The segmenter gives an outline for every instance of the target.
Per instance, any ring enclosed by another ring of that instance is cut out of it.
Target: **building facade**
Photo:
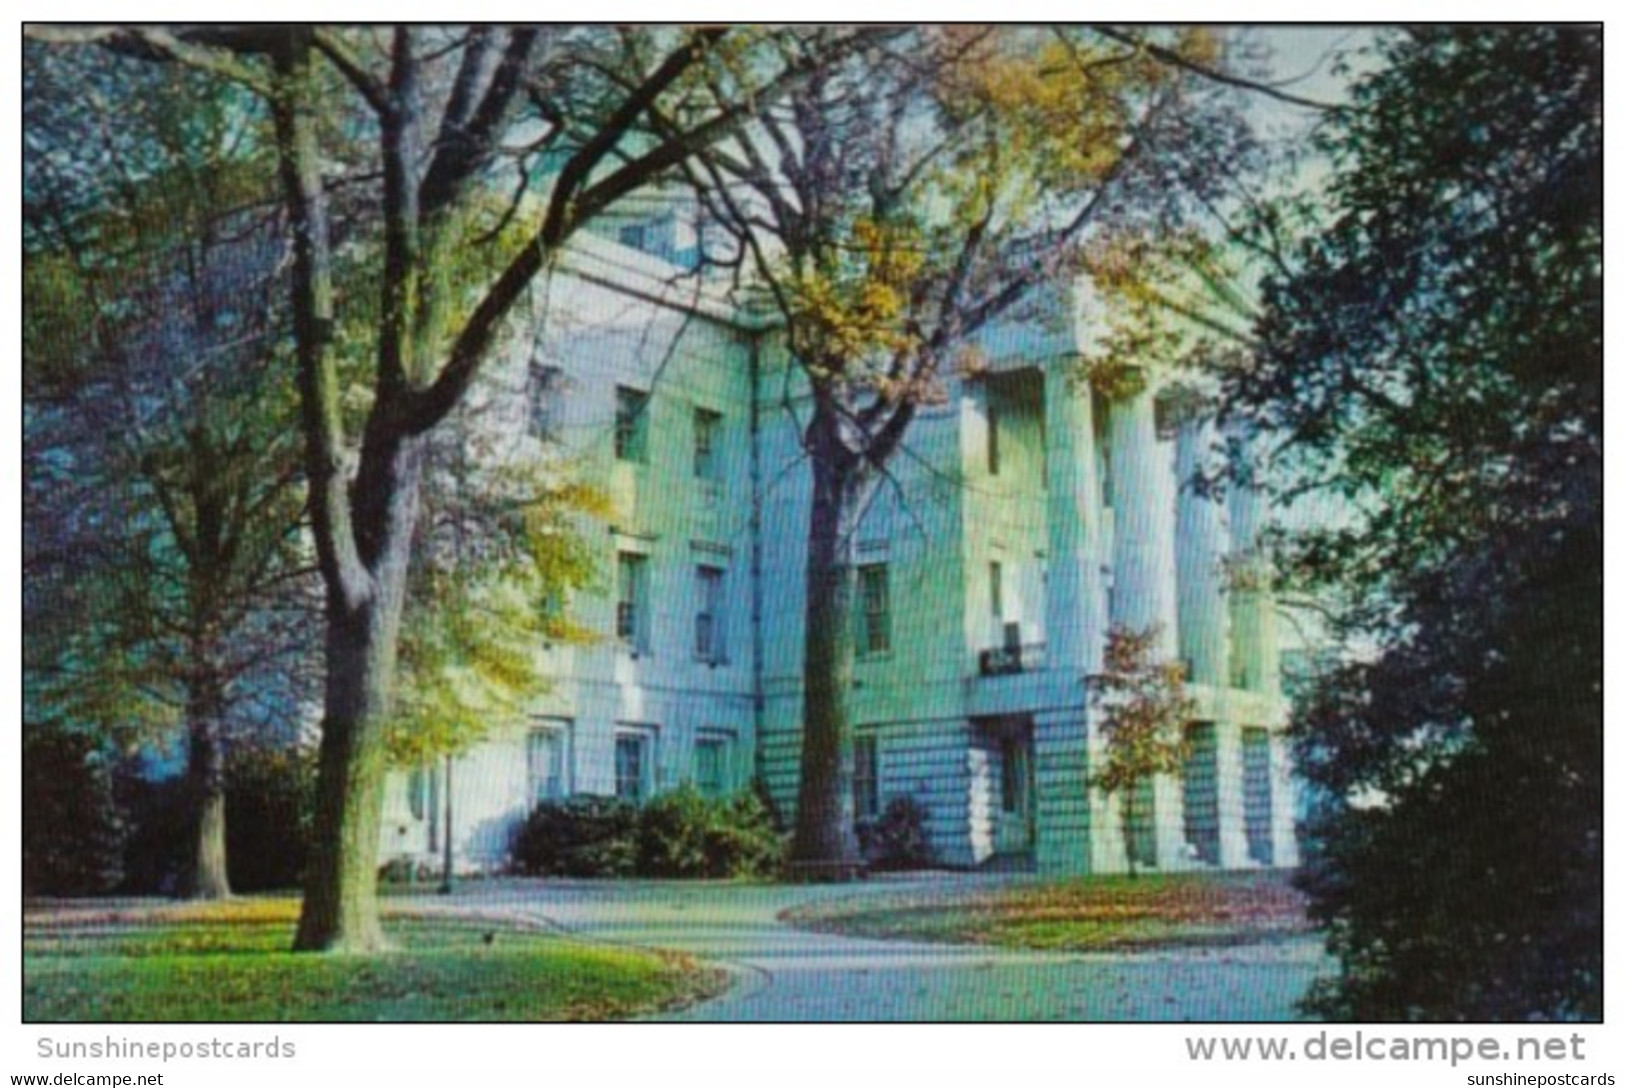
[[[1188,485],[1219,440],[1199,401],[1148,374],[1140,390],[1108,400],[1076,378],[1090,324],[1083,299],[1057,291],[1048,308],[1067,319],[1012,321],[981,336],[977,372],[944,377],[943,395],[921,411],[858,538],[854,799],[860,820],[876,817],[895,796],[922,802],[935,855],[945,866],[1030,865],[1044,872],[1117,872],[1134,860],[1161,869],[1295,865],[1298,856],[1275,617],[1262,541],[1266,512],[1259,492],[1235,486],[1219,497]],[[793,818],[800,753],[802,627],[810,481],[798,435],[806,394],[773,326],[647,252],[588,237],[538,292],[491,377],[521,456],[554,460],[608,492],[613,514],[600,526],[603,591],[576,595],[571,613],[603,638],[589,645],[536,647],[552,685],[518,721],[492,723],[487,741],[451,763],[449,826],[444,763],[392,777],[386,802],[382,855],[432,863],[450,841],[461,868],[502,868],[512,832],[536,801],[590,793],[640,800],[684,783],[723,796],[761,780],[783,813]],[[1184,773],[1149,784],[1134,827],[1087,780],[1103,754],[1085,680],[1097,671],[1111,626],[1157,630],[1164,656],[1184,660],[1197,709]]]

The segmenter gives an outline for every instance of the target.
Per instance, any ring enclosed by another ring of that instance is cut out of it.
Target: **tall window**
[[[616,387],[615,453],[618,459],[641,463],[647,460],[647,433],[648,393],[626,387]]]
[[[646,650],[648,642],[647,587],[647,557],[636,553],[620,552],[618,559],[618,577],[616,619],[616,637],[625,645],[635,650]]]
[[[989,475],[996,475],[1000,474],[1000,424],[999,415],[995,405],[995,395],[992,389],[987,388],[986,411],[987,461]]]
[[[859,566],[860,627],[857,651],[862,656],[874,655],[889,652],[891,645],[891,620],[889,606],[888,568],[884,563]]]
[[[562,799],[568,792],[566,777],[566,754],[567,736],[565,727],[560,724],[533,729],[528,737],[527,758],[529,792],[532,803]]]
[[[695,654],[698,659],[714,664],[726,662],[725,627],[725,572],[720,568],[702,565],[696,568],[698,595],[699,599],[695,625]]]
[[[720,450],[722,416],[718,413],[704,409],[696,409],[694,416],[694,473],[697,478],[713,481],[721,480]]]
[[[615,740],[615,788],[617,797],[634,802],[642,802],[652,793],[652,780],[651,737],[644,732],[624,731],[617,733]]]
[[[854,765],[853,776],[854,807],[857,820],[874,819],[879,813],[879,786],[877,738],[872,734],[853,736]]]
[[[1004,613],[1004,590],[1003,567],[1000,562],[992,562],[989,566],[991,615],[996,631],[1002,632]]]
[[[717,798],[725,796],[728,790],[727,773],[727,741],[720,737],[701,737],[696,742],[695,749],[694,780],[697,790],[706,797]]]
[[[546,442],[556,441],[559,436],[563,370],[534,359],[530,363],[527,382],[528,428],[532,436]]]

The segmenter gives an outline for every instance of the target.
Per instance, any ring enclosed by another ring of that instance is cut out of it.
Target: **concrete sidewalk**
[[[781,911],[818,900],[941,893],[1023,879],[1006,875],[933,875],[838,886],[800,886],[641,881],[501,880],[463,885],[453,898],[425,897],[414,902],[426,909],[477,910],[555,926],[588,940],[690,952],[731,970],[736,980],[725,995],[660,1019],[696,1021],[1268,1021],[1296,1019],[1294,1004],[1314,977],[1330,968],[1317,940],[1305,938],[1246,946],[1133,953],[1046,953],[962,945],[865,939],[798,930],[778,920]]]

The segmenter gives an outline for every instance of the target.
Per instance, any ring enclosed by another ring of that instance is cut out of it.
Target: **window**
[[[618,231],[618,239],[621,244],[634,249],[643,250],[647,244],[648,238],[647,224],[642,223],[635,223],[620,227]]]
[[[1004,613],[1003,568],[1001,562],[993,562],[989,565],[991,614],[996,630],[1002,630]]]
[[[642,463],[647,459],[647,433],[648,393],[625,387],[616,387],[615,451],[617,459]]]
[[[701,565],[696,570],[699,600],[695,628],[695,654],[699,660],[714,664],[725,663],[727,659],[725,641],[725,572],[721,568]]]
[[[647,610],[647,557],[636,553],[620,552],[618,559],[618,590],[616,614],[616,636],[620,642],[635,651],[647,650],[648,621]]]
[[[888,569],[885,564],[867,564],[859,567],[859,591],[861,607],[858,652],[860,656],[876,655],[889,652],[891,643],[890,636]]]
[[[559,436],[563,370],[532,358],[529,368],[527,384],[528,426],[530,435],[544,442],[555,442]]]
[[[986,452],[989,475],[1000,475],[999,415],[995,407],[994,392],[988,388],[986,406],[986,425],[987,447]]]
[[[704,409],[696,409],[694,416],[694,473],[697,478],[712,481],[721,480],[720,449],[722,416],[718,413]]]
[[[724,797],[728,791],[727,768],[727,741],[720,737],[702,737],[696,741],[695,751],[694,776],[695,786],[702,795],[711,798]]]
[[[879,786],[877,737],[870,735],[855,735],[853,742],[854,761],[853,778],[854,809],[858,820],[873,820],[879,813]]]
[[[557,724],[533,729],[529,735],[527,748],[528,792],[532,803],[560,800],[567,795],[566,767],[567,725]]]
[[[652,791],[652,773],[651,758],[652,738],[644,732],[623,731],[617,734],[615,741],[615,785],[616,797],[637,803],[646,800]]]
[[[564,587],[556,585],[551,585],[542,592],[538,607],[538,615],[542,622],[543,635],[549,637],[556,637],[562,633],[566,614],[566,597]]]

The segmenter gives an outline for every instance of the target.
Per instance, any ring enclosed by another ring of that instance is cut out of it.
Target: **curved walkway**
[[[1023,879],[1009,876],[935,874],[841,886],[799,886],[640,881],[503,880],[465,883],[452,899],[423,897],[423,908],[489,911],[558,927],[586,939],[687,952],[722,965],[735,975],[734,985],[718,998],[659,1018],[700,1021],[1255,1021],[1295,1019],[1294,1003],[1328,963],[1317,940],[1306,938],[1247,946],[1130,953],[1049,953],[973,946],[868,939],[799,930],[777,920],[781,911],[817,900],[953,890]]]

